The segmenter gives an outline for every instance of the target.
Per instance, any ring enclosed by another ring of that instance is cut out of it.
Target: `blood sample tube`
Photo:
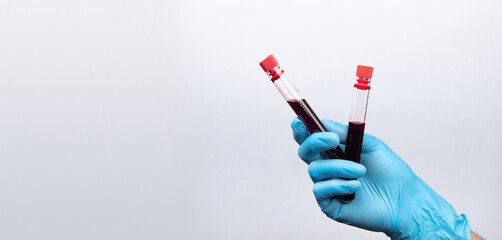
[[[273,55],[270,55],[262,61],[260,65],[270,78],[279,91],[306,127],[309,133],[321,132],[325,132],[327,131],[317,116],[304,98],[302,98],[296,88],[289,81],[277,61]],[[335,148],[322,153],[329,159],[339,159],[343,157],[343,150],[338,146]]]
[[[349,117],[349,123],[346,141],[345,154],[344,159],[353,161],[359,163],[361,154],[362,145],[364,133],[366,113],[370,87],[370,81],[372,77],[373,68],[367,66],[357,65],[356,79],[357,83],[354,86],[354,91],[353,93],[351,111]],[[351,194],[338,197],[341,201],[347,203],[353,200],[356,194]]]

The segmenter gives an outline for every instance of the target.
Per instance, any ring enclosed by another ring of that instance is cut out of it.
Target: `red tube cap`
[[[372,78],[373,67],[366,66],[360,65],[358,65],[357,68],[356,76],[359,77],[365,78],[369,79]]]
[[[266,72],[270,71],[272,69],[279,64],[278,63],[278,62],[272,54],[271,54],[268,56],[262,61],[259,64],[263,69]]]

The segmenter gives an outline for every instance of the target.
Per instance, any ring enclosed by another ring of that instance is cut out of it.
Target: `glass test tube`
[[[273,55],[270,55],[260,63],[260,65],[270,78],[279,91],[306,127],[309,133],[321,132],[325,132],[327,131],[320,120],[306,101],[299,93],[295,87],[291,83],[286,76],[277,61]],[[335,148],[322,153],[329,159],[340,159],[343,155],[343,150],[338,146]]]
[[[359,163],[361,154],[362,145],[364,133],[366,113],[369,94],[370,87],[370,83],[372,76],[373,68],[367,66],[357,65],[356,79],[357,83],[354,86],[354,91],[353,93],[351,111],[349,117],[349,123],[346,141],[345,154],[344,159],[353,161]],[[351,194],[338,197],[343,202],[349,202],[355,198],[355,194]]]

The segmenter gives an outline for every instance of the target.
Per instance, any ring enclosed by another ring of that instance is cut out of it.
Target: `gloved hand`
[[[463,214],[458,216],[453,207],[433,190],[412,171],[410,167],[383,142],[370,134],[364,134],[361,159],[361,164],[350,161],[337,159],[326,160],[320,153],[339,145],[344,149],[347,132],[347,126],[328,120],[323,120],[323,124],[329,132],[316,133],[309,136],[305,127],[297,117],[292,123],[295,139],[300,145],[298,152],[299,156],[309,165],[308,171],[314,183],[313,191],[321,210],[329,217],[337,221],[361,228],[373,231],[383,232],[393,239],[471,239],[470,226],[467,217]],[[343,195],[355,193],[355,198],[351,203],[343,204],[336,197]],[[352,179],[358,180],[345,180],[341,178]]]

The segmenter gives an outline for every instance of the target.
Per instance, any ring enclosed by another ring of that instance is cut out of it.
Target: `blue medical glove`
[[[361,228],[373,231],[383,232],[393,239],[471,239],[470,226],[467,217],[463,214],[458,216],[453,207],[433,190],[413,172],[409,166],[382,141],[368,134],[364,134],[361,159],[361,164],[350,161],[337,159],[325,159],[320,153],[339,145],[344,148],[347,131],[347,126],[328,120],[323,120],[323,124],[329,132],[316,133],[309,135],[301,121],[295,119],[292,124],[295,139],[300,145],[298,154],[309,166],[309,173],[314,183],[313,191],[321,210],[329,217],[337,221]],[[355,193],[355,198],[352,202],[345,204],[339,201],[337,196],[343,195]]]

